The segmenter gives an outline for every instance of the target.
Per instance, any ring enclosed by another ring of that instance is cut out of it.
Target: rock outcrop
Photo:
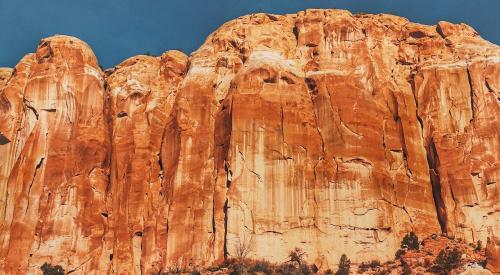
[[[469,242],[488,241],[489,269],[498,271],[498,241],[500,229],[499,189],[500,167],[500,48],[482,39],[473,29],[465,25],[440,22],[435,26],[420,25],[392,15],[355,15],[343,10],[309,10],[291,15],[254,14],[230,21],[211,34],[203,45],[189,57],[178,51],[168,51],[159,57],[136,56],[103,73],[91,49],[80,40],[63,35],[43,39],[35,54],[26,55],[13,70],[0,68],[0,271],[7,274],[37,273],[43,263],[57,264],[76,274],[155,274],[173,267],[207,266],[235,255],[242,246],[251,251],[249,256],[282,263],[293,248],[300,246],[320,269],[333,268],[344,252],[355,262],[370,259],[387,260],[393,258],[402,237],[411,230],[422,236],[443,233]]]

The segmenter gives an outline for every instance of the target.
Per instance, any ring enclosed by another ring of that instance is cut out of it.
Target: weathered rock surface
[[[2,158],[0,229],[1,260],[0,267],[3,274],[21,274],[37,272],[43,263],[55,261],[63,263],[67,271],[79,268],[83,273],[106,269],[108,262],[100,258],[104,247],[102,241],[107,223],[100,213],[105,211],[107,194],[106,190],[109,165],[110,140],[106,113],[104,80],[96,59],[89,47],[81,41],[70,37],[58,36],[42,40],[35,54],[28,55],[16,66],[14,74],[1,93],[1,134],[6,141],[0,147]]]
[[[110,114],[112,125],[112,144],[110,188],[105,216],[109,221],[109,245],[113,247],[113,270],[117,273],[149,274],[165,265],[168,231],[168,223],[166,217],[168,213],[168,198],[163,185],[163,175],[160,152],[165,124],[170,114],[175,97],[176,87],[185,71],[188,57],[179,52],[173,51],[166,53],[160,57],[139,56],[131,58],[118,65],[107,79],[109,94],[111,98]]]
[[[202,46],[189,57],[172,50],[159,57],[136,56],[103,73],[88,45],[72,37],[59,36],[43,39],[36,52],[23,58],[13,71],[0,69],[0,246],[0,271],[9,274],[37,273],[44,262],[58,264],[77,274],[148,274],[164,271],[173,266],[206,266],[235,255],[237,246],[248,243],[251,256],[281,263],[295,246],[307,252],[308,260],[325,269],[334,266],[344,252],[355,262],[370,259],[392,259],[402,237],[411,230],[422,236],[443,232],[470,242],[499,238],[500,122],[500,48],[482,39],[471,27],[442,22],[435,26],[420,25],[392,15],[353,15],[343,10],[309,10],[293,15],[252,14],[229,22],[210,35]],[[489,241],[489,269],[498,271],[498,242]]]
[[[1,69],[0,67],[0,89],[7,83],[11,76],[13,71],[14,70],[10,68],[6,68],[2,67]]]

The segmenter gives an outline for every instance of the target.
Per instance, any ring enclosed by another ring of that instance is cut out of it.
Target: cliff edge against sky
[[[356,263],[367,259],[392,260],[403,236],[412,231],[421,236],[444,233],[474,244],[479,240],[487,245],[488,269],[500,272],[500,132],[500,47],[483,40],[470,26],[440,22],[435,26],[418,25],[398,16],[353,14],[342,10],[309,10],[290,15],[253,14],[232,20],[211,34],[203,45],[190,56],[171,50],[158,57],[138,55],[103,73],[89,45],[73,37],[57,36],[42,39],[35,53],[26,55],[13,70],[0,68],[0,271],[5,274],[37,273],[43,263],[59,264],[75,274],[150,274],[167,270],[171,266],[208,266],[236,253],[235,249],[241,242],[252,242],[251,257],[278,262],[285,260],[289,251],[299,246],[320,269],[333,268],[344,252]]]

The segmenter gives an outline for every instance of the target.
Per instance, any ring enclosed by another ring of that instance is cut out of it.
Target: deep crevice
[[[36,109],[30,105],[29,105],[27,100],[23,98],[24,104],[24,105],[32,111],[33,111],[33,112],[35,115],[37,120],[39,119],[39,115]]]
[[[228,208],[228,201],[226,198],[223,209],[224,213],[224,243],[223,248],[224,258],[226,261],[228,257],[227,242],[227,232],[228,214],[227,216]]]
[[[293,33],[295,37],[296,43],[296,47],[298,44],[299,36],[299,32],[297,27],[296,24],[296,22],[293,28]]]
[[[305,78],[305,82],[310,95],[311,103],[313,107],[313,111],[314,119],[316,125],[315,126],[321,141],[321,148],[323,156],[322,155],[323,159],[325,155],[325,143],[322,134],[321,130],[319,129],[318,110],[316,107],[316,103],[315,100],[318,95],[318,87],[316,81],[312,78]]]
[[[427,160],[429,168],[430,179],[432,187],[432,192],[435,205],[436,209],[437,218],[441,228],[442,233],[447,233],[447,219],[446,206],[443,199],[442,195],[442,191],[438,168],[439,166],[439,158],[435,144],[432,139],[426,149],[427,153]]]
[[[160,169],[159,173],[158,177],[159,175],[160,180],[163,180],[163,176],[164,170],[162,161],[161,156],[161,150],[160,150],[157,155],[158,160],[157,158],[158,165]]]
[[[231,185],[232,173],[232,171],[230,170],[228,165],[226,161],[224,161],[224,169],[226,173],[226,187],[229,189]]]
[[[474,121],[475,116],[474,114],[475,110],[474,103],[474,96],[472,80],[469,67],[468,65],[466,69],[469,86],[470,100],[471,117],[470,122]]]
[[[45,158],[46,157],[42,157],[36,166],[35,169],[30,185],[27,194],[27,204],[26,208],[25,213],[27,213],[29,206],[30,202],[29,198],[31,190],[33,185],[38,171],[42,165]]]

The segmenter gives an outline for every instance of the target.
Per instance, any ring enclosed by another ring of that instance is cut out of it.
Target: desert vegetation
[[[59,265],[53,265],[46,263],[45,263],[40,267],[41,271],[42,269],[43,275],[64,275],[65,273],[64,269]]]
[[[373,259],[356,264],[352,263],[347,254],[342,254],[337,263],[327,269],[319,267],[309,261],[307,253],[299,247],[292,249],[282,263],[273,263],[263,259],[252,259],[251,254],[255,252],[252,239],[242,239],[235,243],[232,252],[222,264],[208,268],[202,271],[192,270],[170,269],[166,274],[229,274],[233,275],[244,274],[285,275],[303,275],[316,274],[335,275],[362,274],[384,275],[393,274],[431,274],[446,275],[463,268],[468,264],[480,264],[484,266],[484,249],[480,242],[467,244],[458,238],[452,238],[444,235],[440,236],[434,234],[421,240],[414,232],[410,232],[401,239],[400,248],[396,254],[394,260],[383,262],[377,259]]]

